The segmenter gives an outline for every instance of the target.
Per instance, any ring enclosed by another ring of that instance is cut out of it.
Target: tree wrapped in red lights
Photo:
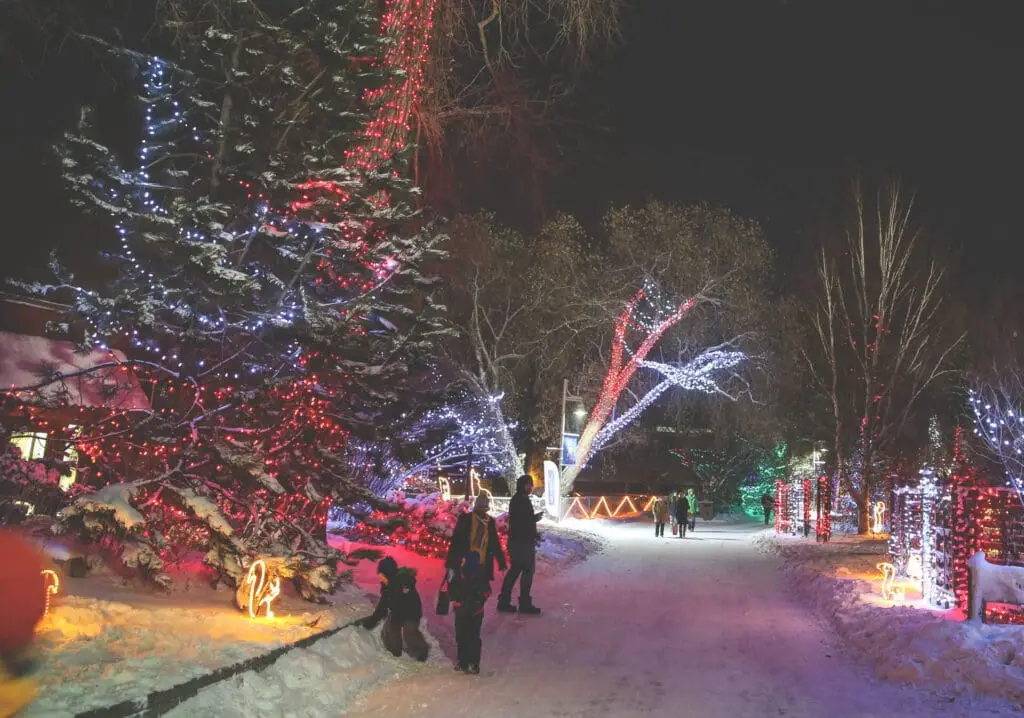
[[[646,409],[671,388],[677,388],[734,398],[726,389],[722,378],[739,377],[731,370],[748,357],[730,341],[698,352],[689,359],[675,363],[655,362],[647,358],[665,334],[675,327],[697,306],[713,306],[716,302],[709,294],[702,292],[677,303],[664,301],[653,282],[648,281],[634,293],[616,320],[610,362],[596,404],[591,411],[578,441],[573,463],[563,469],[560,486],[567,496],[580,472],[595,453],[605,446],[615,433],[632,423]],[[614,416],[620,397],[640,369],[654,370],[662,378],[624,411]]]
[[[269,9],[249,3],[174,4],[152,42],[173,49],[161,58],[110,46],[115,62],[139,73],[139,104],[145,119],[138,150],[131,162],[98,141],[89,114],[58,149],[75,199],[87,212],[113,220],[115,240],[102,249],[100,266],[69,267],[54,261],[58,283],[28,288],[69,297],[72,307],[63,325],[86,347],[121,348],[128,354],[81,372],[117,369],[132,374],[151,397],[151,410],[113,413],[77,424],[76,448],[89,460],[78,476],[97,490],[70,508],[63,526],[112,545],[126,562],[165,583],[164,561],[185,547],[204,551],[219,580],[236,583],[253,556],[287,556],[301,593],[310,598],[334,586],[336,553],[327,547],[324,524],[331,504],[392,508],[362,481],[349,448],[387,440],[409,412],[434,339],[444,330],[430,280],[417,267],[440,254],[440,237],[415,208],[417,192],[403,176],[406,114],[395,110],[389,88],[406,88],[410,79],[367,2],[297,0]],[[41,376],[39,384],[13,392],[28,407],[45,387],[67,376]]]

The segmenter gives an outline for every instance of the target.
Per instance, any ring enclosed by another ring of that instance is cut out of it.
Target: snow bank
[[[915,600],[901,606],[881,599],[881,575],[874,565],[886,560],[884,541],[850,537],[836,538],[829,545],[771,536],[767,532],[759,541],[763,549],[781,553],[795,592],[832,625],[847,647],[872,665],[880,677],[937,690],[951,695],[980,695],[1001,698],[1017,703],[1024,702],[1024,626],[994,625],[964,622],[962,611],[933,611]]]
[[[184,702],[166,714],[172,718],[190,718],[196,716],[220,716],[224,718],[249,718],[253,716],[314,717],[343,715],[356,698],[376,687],[405,675],[449,665],[428,633],[432,656],[426,664],[419,664],[406,657],[399,659],[386,652],[379,638],[380,628],[370,631],[352,626],[307,648],[292,650],[262,672],[249,671],[202,690],[196,697]]]
[[[253,619],[234,609],[229,594],[204,588],[163,596],[113,585],[108,577],[78,580],[69,579],[61,585],[94,594],[90,596],[58,595],[50,615],[40,625],[38,646],[41,662],[36,678],[40,685],[40,696],[24,715],[56,718],[143,697],[154,690],[166,689],[210,671],[261,655],[272,649],[343,623],[371,609],[365,594],[351,586],[343,588],[336,607],[316,607],[293,596],[275,605],[276,619]]]

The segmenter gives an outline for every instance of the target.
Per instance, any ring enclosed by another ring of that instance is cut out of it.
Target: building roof
[[[78,352],[74,343],[36,336],[0,331],[0,390],[5,391],[18,387],[32,387],[41,384],[46,376],[63,377],[32,392],[21,393],[18,398],[29,404],[60,402],[70,406],[116,410],[145,410],[150,408],[150,403],[134,374],[125,363],[127,357],[119,350]],[[109,365],[92,371],[88,369],[102,365]]]

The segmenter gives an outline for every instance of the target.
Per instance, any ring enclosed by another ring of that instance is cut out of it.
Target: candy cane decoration
[[[266,618],[273,618],[274,614],[271,607],[271,603],[281,592],[280,577],[275,575],[272,581],[268,583],[267,578],[269,572],[264,560],[258,559],[250,566],[245,582],[249,587],[249,595],[248,608],[250,617],[256,617],[262,604],[266,606]],[[260,599],[265,589],[269,592]]]
[[[59,577],[55,571],[46,569],[41,571],[44,581],[45,602],[44,609],[44,618],[48,615],[52,597],[58,593],[59,587]]]
[[[884,519],[886,507],[884,502],[878,501],[872,507],[873,520],[872,524],[872,533],[881,533],[884,528]]]

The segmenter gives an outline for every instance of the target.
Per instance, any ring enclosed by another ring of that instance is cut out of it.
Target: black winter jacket
[[[678,523],[682,523],[688,520],[689,507],[688,502],[685,497],[679,497],[676,503],[675,510],[675,518]]]
[[[473,512],[460,515],[454,529],[445,563],[446,568],[460,570],[464,557],[469,553],[471,526]],[[508,565],[498,537],[496,523],[489,517],[487,548],[485,557],[482,567],[483,574],[488,581],[493,580],[495,563],[504,571]]]
[[[535,543],[538,537],[537,523],[542,517],[544,513],[535,513],[528,494],[524,492],[517,492],[510,501],[508,515],[509,541],[519,543]]]
[[[422,603],[416,587],[415,572],[408,568],[400,568],[393,579],[387,584],[382,586],[380,597],[374,613],[363,620],[363,625],[368,628],[372,628],[385,618],[399,623],[418,622],[422,617]]]

